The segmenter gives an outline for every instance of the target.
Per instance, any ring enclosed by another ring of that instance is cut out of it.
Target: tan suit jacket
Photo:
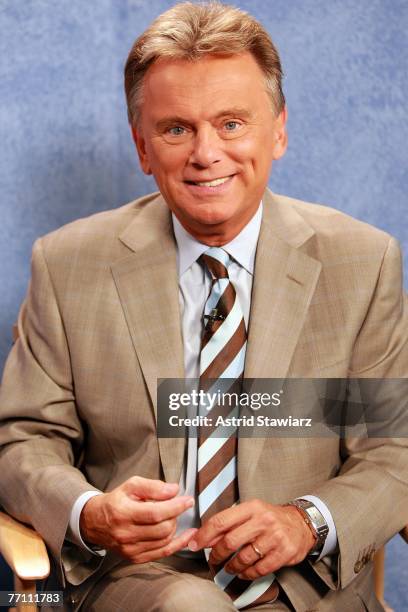
[[[71,584],[90,584],[96,575],[119,560],[109,553],[95,574],[100,558],[89,559],[73,546],[62,570],[61,552],[73,503],[80,494],[93,488],[107,492],[135,474],[178,482],[182,468],[185,441],[181,439],[156,439],[156,378],[183,377],[183,349],[180,322],[175,243],[169,211],[160,194],[153,194],[113,211],[104,212],[70,224],[36,241],[33,252],[31,283],[19,316],[19,336],[6,364],[0,398],[0,503],[14,516],[33,525],[43,535],[60,571]],[[401,257],[396,241],[388,235],[332,209],[266,193],[256,258],[245,371],[246,377],[408,377],[408,311],[401,285]],[[330,508],[337,530],[339,553],[312,565],[308,561],[295,568],[284,568],[276,575],[297,610],[381,610],[372,593],[371,554],[408,523],[408,450],[406,440],[339,440],[333,437],[317,439],[276,438],[240,439],[238,463],[240,499],[261,498],[277,505],[304,494],[318,495]]]

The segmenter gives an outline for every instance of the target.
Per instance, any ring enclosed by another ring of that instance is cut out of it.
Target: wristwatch
[[[288,503],[288,505],[294,505],[302,513],[305,521],[314,533],[317,539],[315,544],[308,554],[310,555],[315,555],[320,553],[323,548],[325,541],[329,531],[329,528],[322,514],[313,503],[305,499],[299,498]]]

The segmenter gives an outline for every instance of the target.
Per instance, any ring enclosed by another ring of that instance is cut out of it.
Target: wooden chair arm
[[[17,324],[14,324],[12,327],[12,339],[13,343],[15,343],[19,337],[18,327]]]
[[[44,579],[50,574],[50,564],[48,554],[44,543],[40,535],[31,528],[19,522],[2,512],[0,512],[0,551],[7,563],[15,574],[23,581]]]
[[[384,585],[385,553],[385,547],[381,547],[375,554],[374,559],[374,579],[375,593],[377,598],[383,606],[385,612],[394,612],[394,610],[388,605],[384,599]]]

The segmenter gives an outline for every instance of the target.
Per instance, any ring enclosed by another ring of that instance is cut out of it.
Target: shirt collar
[[[249,222],[233,240],[222,247],[226,251],[243,267],[251,274],[253,274],[257,242],[258,240],[261,223],[263,206],[261,202],[255,214]],[[178,249],[178,271],[179,277],[208,249],[208,245],[202,243],[196,240],[192,235],[187,232],[178,220],[176,216],[172,212],[172,219],[174,231]]]

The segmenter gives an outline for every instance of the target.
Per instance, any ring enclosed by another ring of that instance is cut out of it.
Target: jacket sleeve
[[[73,503],[83,492],[95,489],[87,482],[79,467],[85,433],[76,408],[73,382],[71,373],[69,348],[56,297],[43,253],[41,239],[34,244],[32,263],[32,275],[26,298],[20,310],[18,322],[19,336],[7,360],[0,392],[0,504],[14,517],[33,526],[42,536],[61,569],[61,553]]]
[[[340,554],[330,561],[337,564],[337,582],[331,579],[332,574],[328,571],[329,559],[321,560],[313,567],[331,588],[345,588],[371,559],[374,551],[382,546],[408,523],[408,392],[408,301],[402,287],[401,255],[397,242],[391,238],[386,249],[368,311],[355,342],[349,373],[351,379],[359,378],[364,388],[364,379],[377,379],[372,386],[367,382],[367,389],[378,387],[378,393],[371,395],[372,404],[381,404],[382,414],[388,414],[393,426],[393,436],[357,438],[346,438],[341,441],[343,463],[338,475],[310,492],[323,500],[331,511],[336,527]],[[375,410],[378,406],[372,405],[370,409]],[[381,386],[381,379],[387,379]]]

